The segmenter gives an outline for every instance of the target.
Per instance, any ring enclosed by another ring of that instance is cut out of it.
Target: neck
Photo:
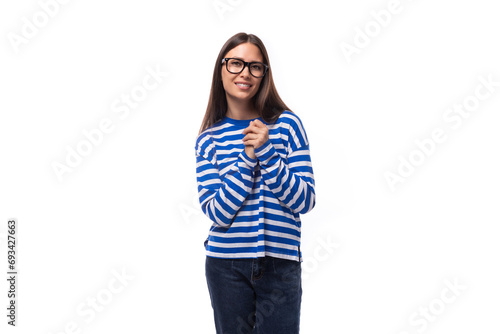
[[[252,101],[234,101],[229,98],[227,99],[228,107],[227,111],[226,116],[230,118],[240,120],[244,120],[253,119],[259,117],[260,115],[255,109],[251,102]]]

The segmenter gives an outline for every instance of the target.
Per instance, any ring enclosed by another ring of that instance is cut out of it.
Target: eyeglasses
[[[256,78],[260,78],[264,77],[268,69],[268,65],[264,64],[260,62],[246,62],[240,59],[234,58],[223,58],[222,63],[225,62],[227,71],[234,74],[238,74],[242,72],[246,66],[248,66],[250,74]]]

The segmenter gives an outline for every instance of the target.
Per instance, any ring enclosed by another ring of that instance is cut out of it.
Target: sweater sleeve
[[[270,139],[266,143],[255,149],[255,153],[260,165],[262,178],[266,184],[276,197],[295,213],[304,214],[310,211],[315,205],[315,184],[307,136],[299,119],[295,117],[297,121],[292,121],[288,128],[288,146],[286,159],[282,158],[275,149]]]
[[[255,173],[254,168],[257,163],[257,159],[252,159],[246,154],[244,150],[240,153],[235,163],[230,166],[223,178],[220,178],[215,157],[205,153],[200,149],[196,149],[196,167],[198,191],[198,195],[202,210],[206,216],[219,226],[225,227],[229,227],[234,217],[253,188]]]

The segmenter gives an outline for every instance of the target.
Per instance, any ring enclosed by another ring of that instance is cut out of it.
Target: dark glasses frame
[[[238,74],[240,73],[248,66],[250,74],[256,78],[260,78],[264,77],[268,70],[269,66],[261,62],[246,62],[238,58],[223,58],[222,61],[222,65],[225,61],[226,65],[226,70],[230,73],[234,74]],[[237,60],[243,63],[244,65],[241,70],[237,72],[233,72],[229,70],[228,66],[229,60],[233,60],[231,59]],[[252,73],[251,65],[256,64],[262,65],[264,69],[264,74],[263,72],[262,76],[257,76]]]

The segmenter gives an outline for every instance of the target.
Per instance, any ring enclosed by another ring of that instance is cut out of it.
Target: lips
[[[236,82],[235,85],[241,89],[245,90],[249,89],[252,85],[250,83],[242,82]]]

